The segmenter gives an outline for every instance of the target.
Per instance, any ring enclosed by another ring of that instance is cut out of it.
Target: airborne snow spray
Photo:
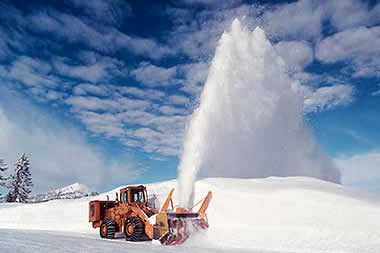
[[[231,30],[223,34],[216,50],[200,100],[200,105],[193,113],[185,136],[183,153],[180,162],[178,184],[180,205],[186,207],[191,206],[191,197],[194,191],[194,183],[199,171],[200,176],[247,177],[290,176],[310,176],[336,182],[340,182],[340,174],[329,159],[321,152],[309,130],[304,124],[303,97],[298,88],[298,84],[290,79],[286,72],[286,66],[266,37],[264,31],[258,27],[252,31],[242,26],[237,18],[232,24]]]

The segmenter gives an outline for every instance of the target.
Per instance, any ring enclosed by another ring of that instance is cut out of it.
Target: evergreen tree
[[[14,174],[10,178],[9,188],[9,192],[7,196],[7,202],[26,202],[30,193],[31,193],[31,189],[33,185],[32,180],[30,169],[30,163],[28,159],[23,153],[19,160],[17,161]]]
[[[5,163],[3,159],[0,159],[0,187],[5,187],[6,185],[6,180],[9,179],[2,174],[8,169],[6,164]],[[0,195],[1,197],[1,193],[0,191]]]

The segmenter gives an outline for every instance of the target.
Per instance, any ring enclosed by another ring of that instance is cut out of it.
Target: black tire
[[[102,222],[101,226],[100,224],[99,233],[101,238],[113,239],[115,238],[115,234],[118,230],[117,224],[111,219],[107,218]]]
[[[145,239],[145,231],[144,233],[145,228],[144,224],[139,217],[135,216],[133,216],[128,218],[124,225],[124,233],[127,241],[141,241]],[[132,229],[128,229],[132,227],[134,229],[130,230]]]

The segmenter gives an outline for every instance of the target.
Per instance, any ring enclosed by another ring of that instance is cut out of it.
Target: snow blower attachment
[[[172,198],[174,189],[172,189],[163,205],[159,211],[148,205],[146,187],[142,186],[130,186],[120,190],[120,202],[116,193],[116,201],[101,201],[97,200],[89,202],[89,220],[94,228],[99,228],[100,237],[104,238],[113,239],[117,232],[123,232],[127,241],[159,240],[164,245],[173,245],[182,244],[189,236],[194,231],[208,228],[208,222],[206,212],[212,197],[212,193],[208,192],[207,196],[195,205],[202,203],[197,212],[178,207],[174,210]],[[169,205],[171,205],[171,209],[169,211]]]
[[[190,233],[195,230],[206,229],[208,228],[208,222],[206,212],[210,201],[212,197],[212,193],[208,192],[207,196],[203,200],[202,204],[197,213],[190,210],[178,207],[174,210],[176,211],[168,212],[167,210],[170,201],[173,210],[172,195],[175,189],[172,189],[168,197],[165,202],[160,211],[157,215],[154,230],[155,239],[160,240],[161,244],[166,245],[172,245],[181,244],[189,237]]]

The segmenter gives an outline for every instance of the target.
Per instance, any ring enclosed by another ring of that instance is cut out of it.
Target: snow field
[[[279,178],[273,177],[262,179],[245,179],[209,178],[201,180],[196,183],[195,200],[199,200],[205,196],[210,189],[214,194],[208,210],[208,215],[210,227],[208,231],[193,235],[183,246],[189,247],[194,246],[211,249],[258,250],[288,252],[309,252],[316,253],[323,252],[340,253],[357,252],[364,253],[369,252],[378,253],[380,248],[380,198],[370,195],[354,192],[339,185],[315,179],[303,177],[297,177]],[[0,228],[44,230],[91,234],[91,236],[97,236],[98,231],[93,229],[88,221],[88,202],[93,199],[106,199],[107,194],[112,200],[119,188],[112,191],[98,196],[72,200],[58,200],[35,204],[0,204]],[[161,204],[164,200],[172,187],[176,187],[176,180],[146,185],[150,196],[156,195]],[[178,196],[174,193],[174,203],[178,203]]]

